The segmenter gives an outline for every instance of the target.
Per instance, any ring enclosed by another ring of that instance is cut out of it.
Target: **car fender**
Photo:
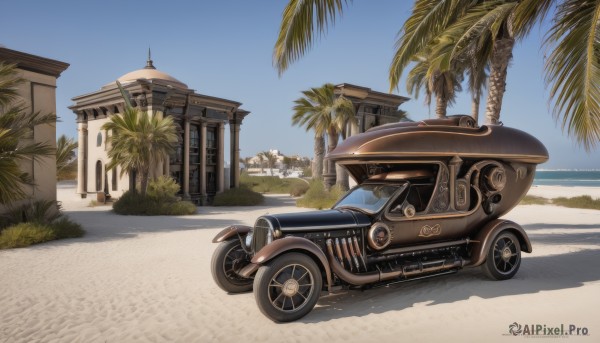
[[[213,238],[212,242],[215,243],[219,243],[227,240],[239,234],[247,234],[252,228],[252,227],[244,225],[233,225],[226,228],[221,231]]]
[[[486,224],[477,234],[470,244],[472,244],[470,261],[466,266],[475,267],[484,263],[488,252],[491,247],[492,242],[496,235],[502,231],[507,230],[513,233],[519,240],[521,247],[521,251],[532,253],[532,246],[528,236],[523,228],[518,224],[509,220],[497,219]]]
[[[313,257],[321,266],[325,272],[327,280],[328,289],[330,289],[332,285],[332,278],[330,266],[324,252],[313,242],[305,238],[299,237],[293,237],[291,236],[276,240],[264,247],[254,255],[251,262],[255,265],[262,265],[282,254],[292,251],[302,252],[307,253]]]

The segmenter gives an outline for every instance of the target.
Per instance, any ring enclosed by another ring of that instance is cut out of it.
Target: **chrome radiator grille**
[[[269,233],[272,229],[270,224],[267,220],[263,218],[259,218],[256,222],[254,227],[252,243],[251,247],[253,252],[257,252],[261,249],[268,244],[268,239]]]

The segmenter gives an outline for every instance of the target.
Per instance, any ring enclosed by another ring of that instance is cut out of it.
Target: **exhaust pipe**
[[[374,283],[380,281],[380,272],[376,271],[359,275],[348,272],[336,259],[333,252],[333,243],[331,239],[328,239],[326,242],[328,252],[328,256],[330,261],[330,265],[334,273],[344,281],[350,284],[354,285],[359,286],[370,283]],[[339,246],[337,238],[336,239],[336,251]]]
[[[449,259],[415,263],[402,266],[400,270],[395,270],[387,272],[376,271],[358,274],[355,274],[348,271],[337,261],[333,251],[333,241],[329,238],[326,243],[330,265],[334,273],[342,280],[352,285],[361,286],[366,284],[379,282],[398,278],[402,276],[406,277],[424,273],[427,273],[460,267],[464,266],[465,261],[461,259]]]

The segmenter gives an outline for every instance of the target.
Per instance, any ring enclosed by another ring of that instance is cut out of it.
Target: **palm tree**
[[[262,175],[264,172],[264,170],[263,170],[265,158],[263,154],[258,152],[257,157],[259,161],[261,173]]]
[[[273,168],[277,161],[277,155],[274,153],[270,151],[264,151],[259,153],[260,157],[261,156],[266,160],[268,168],[270,169],[270,175],[273,176]]]
[[[396,44],[397,49],[390,68],[390,89],[396,89],[402,72],[416,55],[423,52],[433,41],[449,29],[455,30],[454,35],[457,39],[452,46],[451,59],[464,60],[467,53],[471,55],[471,60],[477,59],[479,67],[473,68],[473,76],[480,75],[489,62],[488,96],[486,106],[486,122],[498,123],[505,87],[507,71],[515,41],[526,36],[534,25],[545,17],[554,0],[416,0],[411,14],[402,28],[402,34]],[[600,2],[587,0],[560,0],[552,25],[544,44],[551,49],[546,68],[546,81],[550,86],[550,95],[554,103],[554,114],[557,119],[562,118],[562,127],[588,150],[600,141],[600,81]],[[290,0],[283,13],[280,29],[273,56],[276,69],[281,74],[296,60],[306,53],[313,43],[313,36],[322,35],[342,12],[344,0],[320,0],[306,1]],[[469,88],[473,90],[482,84],[475,79]],[[491,43],[491,49],[480,49],[481,45]]]
[[[33,142],[23,138],[31,138],[34,127],[40,125],[54,125],[57,117],[53,114],[30,113],[17,93],[17,87],[23,81],[18,75],[13,64],[0,63],[0,190],[0,204],[4,205],[28,197],[22,186],[33,185],[32,177],[21,170],[20,165],[23,160],[35,160],[40,157],[52,155],[56,152],[53,147],[47,143]]]
[[[247,172],[250,167],[252,157],[242,157],[241,160],[245,167],[246,171]]]
[[[302,92],[304,96],[294,101],[296,105],[293,107],[294,113],[292,120],[293,125],[304,126],[307,131],[314,130],[315,134],[315,144],[314,148],[315,156],[315,162],[313,170],[313,177],[318,178],[322,178],[325,143],[324,135],[326,134],[328,139],[328,152],[332,151],[337,145],[339,138],[340,132],[343,131],[348,123],[356,120],[354,116],[354,106],[350,100],[342,96],[335,95],[333,84],[328,83],[320,87],[307,90]],[[335,174],[335,164],[329,164],[326,169],[329,174]]]
[[[454,103],[457,92],[461,91],[462,74],[453,70],[442,71],[439,69],[431,69],[431,56],[427,55],[423,56],[417,56],[414,66],[409,73],[407,79],[407,91],[417,98],[420,90],[424,88],[426,96],[425,103],[430,106],[432,94],[436,99],[436,104],[435,113],[438,118],[445,118],[448,105]]]
[[[121,166],[121,176],[126,173],[140,173],[141,194],[145,196],[151,168],[165,160],[174,149],[174,145],[177,141],[176,127],[171,116],[162,118],[154,114],[143,112],[127,105],[122,115],[116,114],[110,117],[110,121],[103,125],[102,129],[112,132],[110,139],[110,149],[107,156],[111,159],[107,166],[107,170]]]
[[[78,143],[72,138],[68,138],[64,135],[62,135],[57,139],[56,158],[56,162],[57,174],[61,174],[61,172],[72,169],[76,162],[76,156],[74,150],[78,148]]]

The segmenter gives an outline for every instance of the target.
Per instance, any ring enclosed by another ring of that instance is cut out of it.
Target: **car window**
[[[380,211],[387,203],[392,196],[400,189],[406,188],[406,184],[399,185],[379,184],[364,184],[353,189],[341,200],[333,208],[350,207],[360,209],[370,213],[375,213]]]

